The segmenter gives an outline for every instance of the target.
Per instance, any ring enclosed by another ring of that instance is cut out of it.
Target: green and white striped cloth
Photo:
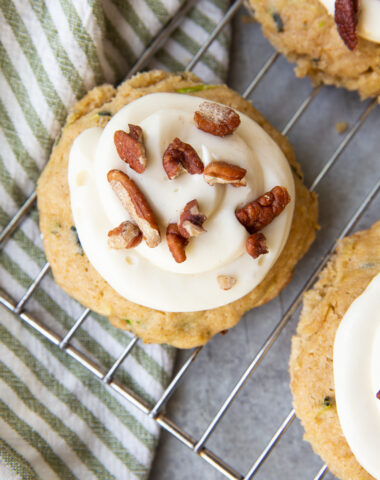
[[[0,223],[3,228],[35,188],[38,177],[48,158],[50,150],[71,106],[89,89],[106,81],[116,84],[122,80],[146,47],[183,2],[175,0],[0,0]],[[158,427],[154,422],[107,389],[82,367],[18,319],[0,308],[0,479],[81,479],[147,479],[158,437]],[[33,211],[0,252],[0,287],[18,300],[46,261],[39,233],[37,210]],[[200,0],[150,64],[151,68],[182,70],[228,8],[228,0]],[[170,380],[175,350],[164,346],[149,346],[139,343],[117,373],[117,378],[132,388],[147,401],[154,404]],[[109,368],[127,345],[128,334],[111,327],[105,318],[92,314],[75,336],[73,344],[105,368]],[[27,305],[28,310],[61,334],[65,333],[84,309],[67,296],[48,274]],[[194,71],[207,82],[221,82],[226,77],[229,33],[224,31]]]

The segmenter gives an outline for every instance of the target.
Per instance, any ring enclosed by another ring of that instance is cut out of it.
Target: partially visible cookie
[[[371,97],[378,97],[380,93],[380,44],[359,37],[357,45],[353,51],[349,49],[339,34],[334,18],[319,0],[249,0],[255,12],[255,17],[261,24],[265,35],[279,52],[283,54],[292,62],[296,62],[295,74],[300,77],[309,76],[316,85],[321,83],[343,87],[351,90],[357,90],[362,98]]]
[[[370,282],[380,271],[380,220],[368,230],[359,232],[344,239],[340,244],[333,258],[322,272],[314,288],[305,294],[303,307],[296,335],[293,339],[290,364],[291,388],[295,410],[305,429],[305,439],[309,441],[315,450],[327,464],[332,473],[343,480],[367,480],[374,479],[360,465],[351,451],[340,426],[335,400],[333,365],[333,350],[336,331],[345,313],[355,299],[362,294]]]
[[[56,281],[67,292],[84,305],[101,314],[108,316],[115,326],[131,331],[149,343],[168,343],[181,348],[188,348],[206,343],[212,336],[235,325],[246,311],[255,306],[261,305],[276,296],[290,280],[295,265],[308,249],[315,236],[317,225],[317,200],[315,194],[309,192],[303,183],[300,168],[295,160],[293,151],[287,139],[277,132],[251,104],[234,91],[223,85],[217,85],[204,89],[199,79],[190,73],[172,74],[156,71],[152,71],[135,76],[115,89],[109,85],[97,87],[88,93],[74,108],[38,184],[38,203],[45,250]],[[251,117],[271,136],[280,147],[290,163],[294,177],[296,197],[295,210],[290,233],[286,244],[279,258],[261,283],[245,296],[225,306],[208,310],[184,313],[159,311],[133,303],[120,296],[98,273],[90,263],[78,243],[71,210],[67,174],[68,159],[71,146],[76,137],[86,129],[95,126],[104,127],[111,117],[125,105],[145,95],[156,92],[179,92],[194,95],[225,104]]]

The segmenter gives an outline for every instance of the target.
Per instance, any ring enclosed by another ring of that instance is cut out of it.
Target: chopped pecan
[[[145,148],[143,140],[143,133],[141,127],[129,123],[129,134],[122,130],[117,130],[114,134],[114,143],[117,151],[120,157],[124,162],[128,163],[130,167],[138,173],[143,173],[145,170],[147,161]]]
[[[380,400],[380,390],[379,390],[376,395],[376,398]]]
[[[169,179],[172,180],[178,177],[185,169],[190,175],[203,173],[204,166],[202,161],[193,147],[189,144],[182,142],[179,138],[175,138],[169,145],[163,155],[163,165],[164,169],[167,174]]]
[[[119,170],[110,170],[107,175],[107,179],[121,202],[141,231],[146,244],[151,248],[155,247],[160,243],[161,239],[160,231],[157,222],[151,209],[146,199],[133,180],[132,180],[124,173]]]
[[[215,161],[210,163],[206,166],[203,174],[205,180],[208,184],[212,186],[217,183],[226,184],[231,184],[236,187],[241,187],[247,185],[245,177],[247,170],[236,165],[233,165],[223,161]]]
[[[127,249],[132,248],[136,246],[141,242],[142,238],[142,234],[139,228],[133,223],[129,221],[124,221],[117,227],[113,229],[108,232],[108,244],[110,248],[117,249]]]
[[[174,259],[177,263],[183,263],[186,259],[185,248],[188,243],[188,239],[182,236],[179,231],[178,225],[174,223],[168,225],[166,233],[166,237],[169,249]]]
[[[240,125],[240,117],[234,110],[226,106],[210,102],[204,102],[200,104],[199,108],[194,115],[194,120],[198,128],[213,135],[222,137],[233,133],[236,128]]]
[[[206,221],[207,217],[200,213],[198,203],[196,199],[194,199],[186,204],[180,216],[179,224],[178,225],[180,234],[186,238],[197,236],[204,232],[203,223]]]
[[[254,201],[247,204],[243,207],[236,209],[235,212],[236,216],[239,221],[247,230],[251,234],[259,231],[267,225],[272,222],[273,219],[279,215],[290,201],[290,197],[286,188],[281,186],[276,186],[270,191],[266,193]]]
[[[218,275],[217,278],[218,283],[221,289],[225,290],[229,290],[230,289],[235,285],[237,280],[236,279],[234,276],[226,275]]]
[[[264,254],[268,253],[268,249],[266,245],[266,237],[260,231],[259,233],[255,233],[250,235],[247,240],[246,243],[246,249],[249,255],[256,259],[257,258],[261,255]]]
[[[347,47],[351,50],[354,50],[357,45],[358,41],[356,30],[356,27],[358,22],[359,0],[335,0],[335,20],[339,34]]]

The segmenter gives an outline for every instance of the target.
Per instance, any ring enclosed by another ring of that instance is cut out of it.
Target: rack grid
[[[319,263],[247,367],[199,439],[194,438],[164,414],[163,409],[186,373],[192,366],[203,347],[195,348],[178,371],[155,405],[151,406],[131,389],[114,378],[115,373],[140,340],[133,335],[122,353],[109,370],[105,370],[78,349],[69,343],[91,312],[86,307],[69,330],[63,337],[51,329],[39,319],[32,316],[26,308],[28,302],[44,277],[51,269],[47,262],[19,300],[14,299],[0,287],[0,304],[36,330],[47,339],[78,362],[102,382],[147,415],[156,421],[161,427],[218,470],[227,478],[235,480],[248,480],[253,478],[292,423],[295,418],[295,411],[291,409],[269,442],[245,474],[238,472],[206,446],[207,441],[233,402],[239,394],[250,376],[254,373],[301,303],[303,293],[312,286],[342,238],[351,232],[380,190],[380,183],[378,179],[363,200],[360,206],[321,259]],[[196,4],[198,0],[191,0],[184,3],[172,20],[167,24],[129,72],[128,77],[143,69],[155,53],[165,42],[173,31],[180,25],[188,11]],[[347,132],[339,145],[309,187],[311,191],[315,190],[356,135],[376,106],[377,102],[376,98],[368,103],[355,123]],[[243,0],[236,0],[231,6],[204,44],[194,56],[185,69],[191,72],[211,44],[243,4]],[[33,208],[36,200],[36,194],[34,191],[0,234],[0,248],[2,248]],[[281,132],[287,136],[318,95],[322,87],[318,85],[301,104]],[[242,96],[248,98],[278,59],[280,54],[275,53],[267,59],[262,68],[246,88]],[[313,480],[321,480],[327,473],[327,465],[322,465]]]

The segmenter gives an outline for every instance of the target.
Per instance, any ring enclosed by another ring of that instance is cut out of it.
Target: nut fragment
[[[174,223],[168,225],[166,235],[168,246],[172,255],[174,259],[177,263],[183,263],[186,259],[185,248],[188,243],[188,239],[182,236],[179,231],[178,225]]]
[[[194,237],[199,235],[205,231],[202,224],[206,221],[207,217],[200,213],[198,203],[196,199],[194,199],[186,204],[180,216],[179,224],[178,225],[180,234],[185,238]]]
[[[225,290],[229,290],[230,289],[235,285],[237,281],[235,277],[234,276],[226,275],[218,275],[217,278],[218,283],[221,289]]]
[[[347,47],[351,50],[354,50],[357,45],[358,41],[356,30],[356,27],[358,22],[359,0],[335,0],[335,20],[339,34]]]
[[[142,234],[140,230],[136,225],[129,221],[124,221],[117,227],[113,229],[108,232],[108,244],[110,248],[117,249],[127,249],[132,248],[136,246],[141,242],[142,238]]]
[[[226,184],[231,184],[236,187],[241,187],[247,185],[245,177],[247,171],[244,168],[221,161],[215,161],[210,163],[206,166],[203,174],[205,180],[208,184],[212,186],[217,183]]]
[[[335,125],[335,129],[337,133],[341,134],[345,132],[348,128],[348,126],[349,126],[347,122],[343,121],[344,122],[337,122]]]
[[[223,137],[233,133],[236,128],[240,125],[240,117],[234,110],[226,106],[210,102],[204,102],[200,104],[199,108],[194,115],[194,120],[198,128],[213,135]]]
[[[163,155],[163,165],[164,169],[167,174],[169,179],[172,180],[178,177],[185,169],[190,175],[203,173],[204,167],[203,163],[194,148],[189,144],[182,142],[179,138],[175,138],[169,145]]]
[[[290,197],[286,188],[281,186],[276,186],[271,191],[267,192],[256,200],[245,205],[244,207],[236,209],[235,214],[240,223],[246,228],[249,233],[255,233],[259,231],[267,225],[271,223],[273,219],[279,215],[290,201]]]
[[[124,173],[119,170],[110,170],[107,175],[107,179],[121,202],[141,231],[144,239],[149,248],[154,248],[161,242],[161,237],[158,225],[153,213],[146,199],[133,180],[132,180]]]
[[[268,249],[266,245],[266,238],[263,233],[258,232],[260,233],[255,233],[249,236],[246,242],[246,249],[249,255],[250,255],[255,259],[259,257],[260,255],[268,253]]]
[[[116,149],[120,157],[124,162],[128,163],[130,167],[138,173],[143,173],[145,170],[147,161],[145,148],[143,140],[143,133],[141,127],[129,123],[129,134],[122,130],[117,130],[114,134],[114,141]]]

